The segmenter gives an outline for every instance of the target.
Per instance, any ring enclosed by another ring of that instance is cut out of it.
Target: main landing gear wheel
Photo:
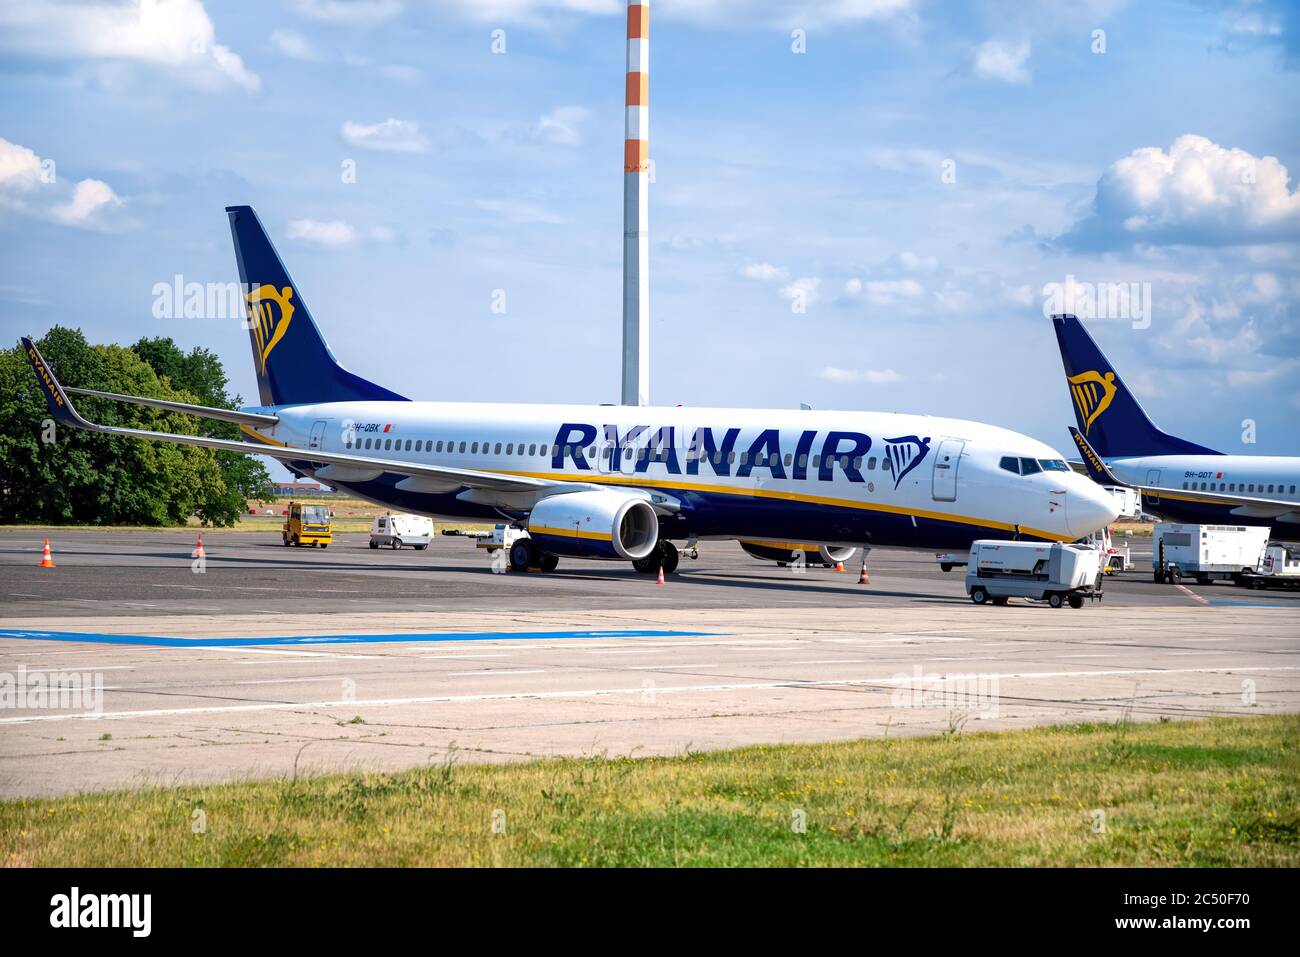
[[[529,568],[538,566],[542,557],[537,545],[530,539],[519,539],[511,546],[509,557],[511,569],[517,571],[525,571]]]
[[[985,589],[977,586],[973,588],[970,594],[972,602],[978,605],[984,605],[988,600],[988,595]]]
[[[680,554],[676,546],[670,542],[664,541],[659,544],[660,559],[663,570],[666,575],[675,573],[680,563]]]
[[[1052,593],[1048,598],[1048,603],[1051,608],[1058,609],[1064,606],[1064,597],[1059,593]]]

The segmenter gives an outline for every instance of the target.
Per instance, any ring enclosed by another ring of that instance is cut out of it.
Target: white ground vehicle
[[[491,554],[500,550],[507,556],[509,571],[525,571],[530,567],[536,567],[546,572],[554,571],[558,564],[558,555],[540,552],[531,540],[528,531],[511,525],[497,524],[491,532],[475,534],[476,548],[485,549]]]
[[[1108,525],[1081,540],[1080,544],[1091,544],[1102,550],[1104,560],[1103,573],[1112,574],[1124,571],[1132,566],[1130,538],[1132,534],[1126,532],[1126,536],[1121,540],[1122,544],[1116,545]],[[936,560],[944,573],[949,572],[955,567],[965,567],[968,563],[968,554],[936,553]]]
[[[1094,545],[1102,551],[1103,557],[1103,573],[1112,574],[1124,571],[1132,566],[1131,547],[1127,536],[1123,539],[1121,546],[1116,544],[1109,527],[1105,527],[1089,536],[1084,541]]]
[[[1268,543],[1261,562],[1256,572],[1244,574],[1238,579],[1238,583],[1250,587],[1260,589],[1272,586],[1293,588],[1300,587],[1300,546],[1289,545],[1281,543]]]
[[[1218,579],[1229,579],[1238,582],[1261,566],[1270,531],[1268,527],[1254,526],[1158,524],[1153,531],[1153,578],[1158,583],[1179,583],[1183,577],[1194,577],[1199,584],[1207,584]]]
[[[1010,596],[1047,601],[1052,608],[1059,608],[1068,603],[1073,608],[1081,607],[1085,598],[1101,600],[1104,553],[1094,545],[1074,543],[1041,543],[983,540],[972,543],[965,582],[967,592],[975,604],[1006,604]]]
[[[955,567],[967,565],[968,554],[944,553],[936,553],[936,559],[942,571],[946,573],[951,571]]]
[[[369,546],[373,549],[383,546],[397,549],[403,546],[412,546],[418,550],[423,550],[427,548],[434,533],[433,520],[427,517],[398,513],[389,513],[376,517],[373,521],[370,536]]]

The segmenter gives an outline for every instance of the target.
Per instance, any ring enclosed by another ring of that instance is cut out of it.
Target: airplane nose
[[[1070,534],[1077,538],[1082,538],[1108,525],[1117,519],[1120,509],[1118,500],[1103,488],[1095,483],[1086,479],[1072,484],[1068,494],[1066,509],[1067,527]]]

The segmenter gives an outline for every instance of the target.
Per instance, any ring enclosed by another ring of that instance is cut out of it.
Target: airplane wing
[[[1300,506],[1290,501],[1224,492],[1195,490],[1195,500],[1231,506],[1235,506],[1233,514],[1251,518],[1275,518],[1300,511]],[[1153,499],[1182,496],[1182,490],[1139,484],[1120,480],[1089,444],[1086,438],[1075,427],[1070,427],[1071,435],[1082,454],[1084,464],[1090,476],[1103,484],[1132,488]]]
[[[407,477],[405,481],[431,491],[467,490],[466,497],[484,504],[500,504],[526,509],[531,508],[539,495],[595,487],[586,483],[561,482],[505,474],[275,445],[264,445],[248,442],[107,426],[88,421],[79,414],[29,336],[20,339],[25,353],[42,386],[50,412],[57,422],[68,427],[107,434],[265,456],[288,462],[310,462],[352,473],[377,474],[390,473]],[[164,408],[183,404],[170,402]],[[139,397],[122,397],[134,402]],[[112,398],[116,394],[101,394]]]
[[[269,426],[274,425],[279,421],[279,417],[275,415],[209,407],[147,397],[131,396],[101,391],[63,386],[64,392],[95,397],[193,415],[201,417],[240,424]]]

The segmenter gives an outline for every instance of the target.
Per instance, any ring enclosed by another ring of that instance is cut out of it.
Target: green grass
[[[574,758],[505,765],[473,765],[447,760],[408,772],[339,775],[214,786],[167,788],[0,803],[0,861],[11,866],[187,865],[208,866],[445,865],[640,866],[705,865],[1033,865],[1300,866],[1300,716],[1266,716],[1184,722],[1093,724],[1008,732],[792,746],[763,746],[666,758]],[[807,826],[802,834],[791,826],[801,811]]]

